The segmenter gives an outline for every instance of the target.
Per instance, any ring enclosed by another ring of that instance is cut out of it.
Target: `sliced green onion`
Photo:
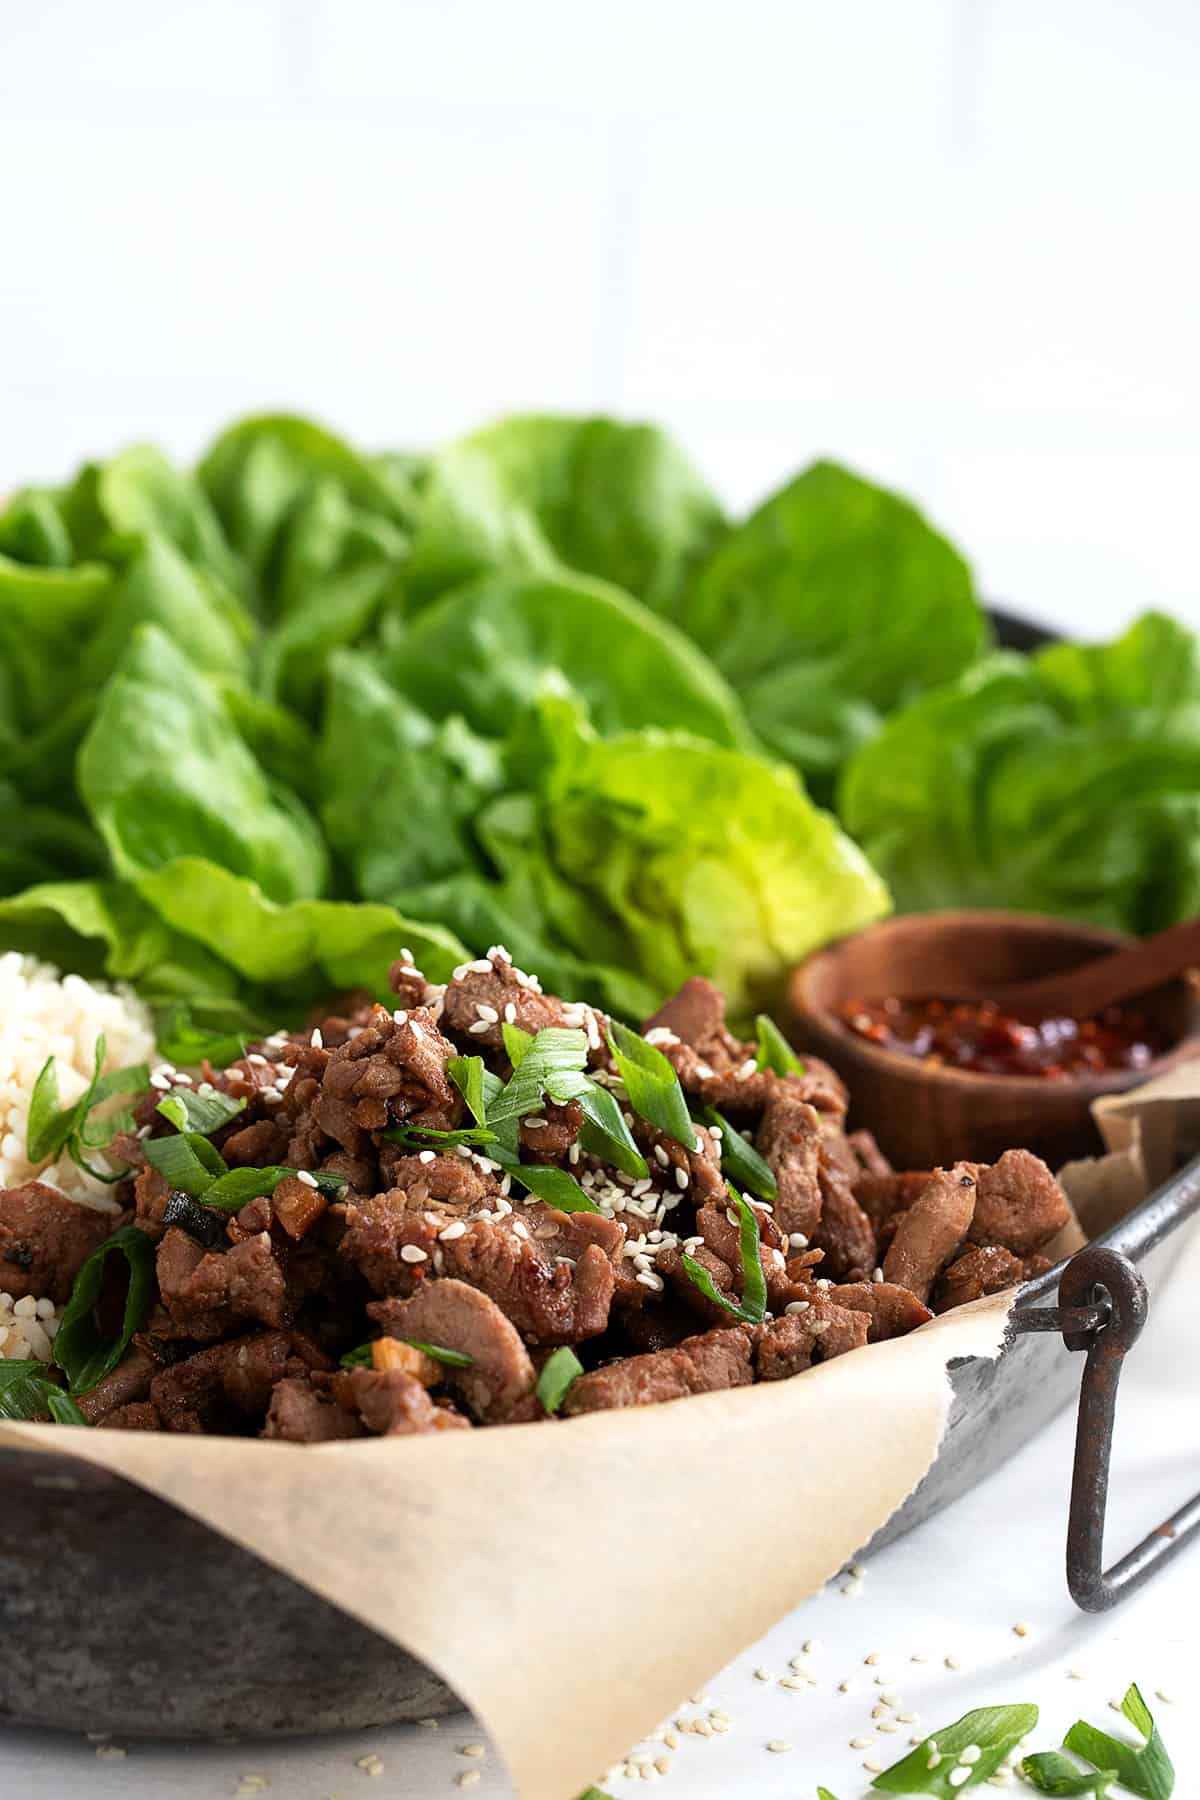
[[[400,1339],[405,1343],[447,1367],[466,1369],[474,1366],[474,1358],[466,1353],[440,1346],[432,1345],[418,1340]],[[374,1340],[357,1347],[341,1356],[340,1362],[341,1368],[368,1367],[372,1365]]]
[[[600,1160],[608,1163],[639,1180],[648,1176],[648,1166],[631,1135],[622,1110],[612,1093],[591,1080],[579,1096],[584,1116],[579,1140],[583,1149]]]
[[[234,1213],[251,1200],[260,1196],[269,1197],[284,1179],[301,1174],[298,1170],[286,1166],[274,1165],[262,1168],[241,1168],[229,1170],[210,1183],[201,1196],[204,1206],[228,1213]],[[346,1178],[333,1173],[319,1171],[311,1173],[311,1181],[319,1192],[328,1196],[336,1194],[348,1185]]]
[[[757,1038],[756,1068],[760,1071],[771,1070],[780,1075],[803,1072],[804,1065],[773,1020],[767,1014],[758,1014],[755,1021]]]
[[[52,1387],[47,1396],[48,1409],[55,1422],[62,1424],[88,1427],[89,1422],[71,1397],[60,1389]]]
[[[384,1140],[415,1149],[426,1148],[449,1148],[460,1144],[471,1145],[482,1145],[496,1142],[496,1133],[480,1127],[449,1130],[403,1126],[399,1126],[383,1131],[380,1135]]]
[[[1146,1741],[1136,1748],[1114,1738],[1083,1720],[1078,1721],[1064,1737],[1064,1747],[1094,1764],[1098,1770],[1113,1770],[1120,1784],[1145,1800],[1169,1800],[1174,1788],[1174,1770],[1154,1720],[1137,1686],[1131,1684],[1124,1697],[1121,1708],[1122,1714]]]
[[[607,1036],[608,1046],[624,1085],[632,1110],[688,1150],[695,1151],[700,1147],[675,1070],[663,1053],[629,1028],[615,1020],[610,1022]]]
[[[370,1367],[372,1363],[372,1344],[369,1342],[356,1347],[342,1355],[340,1359],[340,1366],[344,1369],[350,1369],[356,1367]]]
[[[1024,1779],[1041,1793],[1063,1797],[1075,1796],[1089,1797],[1093,1800],[1106,1800],[1116,1776],[1114,1771],[1081,1770],[1077,1764],[1057,1751],[1035,1753],[1023,1759],[1018,1768]]]
[[[86,1259],[77,1275],[52,1348],[53,1360],[65,1372],[72,1393],[87,1392],[117,1366],[134,1334],[144,1326],[154,1297],[155,1245],[135,1224],[119,1228]],[[103,1339],[93,1311],[101,1292],[107,1259],[114,1254],[124,1258],[128,1266],[128,1284],[121,1327],[114,1340]]]
[[[48,1365],[43,1361],[32,1359],[0,1360],[0,1419],[25,1420],[40,1418],[49,1413],[54,1418],[50,1395],[56,1395],[64,1401],[67,1395],[49,1378]]]
[[[709,1272],[685,1251],[680,1259],[689,1279],[706,1297],[743,1322],[760,1324],[766,1316],[767,1289],[761,1258],[760,1225],[754,1209],[731,1184],[728,1191],[740,1214],[740,1253],[742,1268],[742,1294],[740,1303],[718,1289]]]
[[[208,1136],[220,1129],[246,1108],[245,1098],[237,1099],[215,1090],[207,1095],[190,1088],[181,1086],[173,1089],[158,1102],[156,1110],[182,1133],[193,1132]]]
[[[694,1109],[694,1115],[706,1124],[718,1128],[721,1134],[721,1172],[740,1187],[748,1189],[762,1199],[772,1203],[777,1197],[777,1182],[774,1174],[758,1152],[724,1116],[711,1106],[701,1105]]]
[[[197,1133],[184,1133],[171,1136],[144,1139],[142,1146],[147,1161],[163,1175],[170,1187],[178,1189],[196,1198],[204,1197],[212,1186],[215,1179],[227,1173],[227,1163],[207,1138]]]
[[[531,1193],[546,1204],[564,1213],[587,1212],[600,1212],[599,1208],[575,1179],[565,1169],[552,1165],[531,1165],[503,1157],[502,1166]]]
[[[562,1346],[554,1351],[542,1367],[536,1383],[536,1397],[547,1414],[555,1414],[560,1408],[572,1384],[583,1372],[583,1365],[569,1346]]]
[[[952,1725],[931,1734],[906,1757],[873,1779],[873,1789],[903,1795],[932,1795],[941,1800],[954,1800],[964,1789],[986,1782],[1013,1749],[1036,1727],[1039,1715],[1037,1706],[1020,1704],[973,1710]],[[959,1764],[959,1753],[973,1747],[979,1750],[978,1758],[969,1765]],[[951,1776],[964,1766],[971,1768],[967,1782],[951,1782]]]
[[[36,1165],[55,1159],[66,1147],[78,1165],[108,1182],[121,1178],[90,1169],[82,1154],[82,1147],[99,1147],[109,1143],[116,1132],[133,1124],[128,1110],[95,1124],[88,1122],[91,1111],[117,1095],[140,1092],[148,1083],[148,1071],[144,1064],[100,1074],[106,1050],[106,1035],[99,1033],[95,1042],[92,1077],[83,1095],[69,1107],[60,1107],[56,1060],[52,1054],[39,1072],[31,1097],[27,1130],[27,1156]]]
[[[175,1003],[162,1008],[157,1019],[157,1042],[160,1055],[167,1061],[182,1067],[195,1067],[206,1061],[220,1070],[245,1055],[247,1045],[262,1035],[267,1027],[234,1005],[218,1002],[193,1004]],[[210,1013],[214,1022],[209,1026],[197,1021],[197,1013]]]
[[[502,1090],[503,1085],[496,1076],[489,1071],[480,1056],[460,1057],[449,1058],[446,1066],[448,1075],[461,1092],[468,1109],[480,1127],[488,1126],[488,1106]]]

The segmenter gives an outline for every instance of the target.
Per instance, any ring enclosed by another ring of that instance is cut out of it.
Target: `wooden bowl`
[[[960,984],[981,989],[1069,969],[1128,941],[1124,935],[1039,914],[958,911],[911,915],[884,922],[818,951],[795,970],[789,989],[789,1034],[797,1046],[829,1060],[851,1087],[851,1125],[870,1129],[897,1168],[929,1168],[960,1159],[991,1161],[1010,1146],[1031,1148],[1054,1167],[1073,1157],[1095,1153],[1102,1146],[1088,1110],[1095,1098],[1131,1088],[1200,1052],[1200,998],[1193,980],[1180,979],[1139,1000],[1138,1005],[1173,1047],[1145,1069],[1063,1080],[999,1076],[933,1066],[872,1044],[840,1021],[839,1008],[857,998],[938,996]]]

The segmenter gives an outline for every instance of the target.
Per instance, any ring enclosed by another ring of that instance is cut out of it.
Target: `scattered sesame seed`
[[[861,1749],[868,1748],[873,1744],[874,1740],[872,1735],[857,1736],[849,1740],[849,1747],[853,1749]]]
[[[914,1663],[921,1664],[928,1662],[928,1656],[924,1653],[916,1652],[911,1654],[910,1660]]]
[[[315,1190],[319,1185],[315,1177],[308,1170],[297,1170],[296,1177],[301,1183]]]
[[[95,1753],[97,1758],[104,1760],[117,1760],[124,1759],[127,1755],[127,1751],[124,1747],[109,1743],[102,1743],[97,1745]]]
[[[869,1773],[881,1773],[883,1770],[883,1765],[872,1759],[864,1759],[862,1767]]]
[[[1157,1699],[1165,1704],[1173,1704],[1170,1695],[1160,1688],[1155,1690],[1155,1695]]]
[[[1111,1697],[1107,1703],[1110,1709],[1119,1714],[1122,1712],[1122,1705],[1120,1700],[1112,1698]]]
[[[669,1728],[663,1731],[663,1741],[667,1748],[674,1750],[678,1747],[679,1739],[675,1730]]]
[[[654,1768],[661,1775],[666,1775],[670,1773],[671,1767],[671,1763],[669,1758],[665,1756],[660,1756],[654,1760]]]
[[[878,1653],[870,1652],[864,1659],[865,1664],[873,1666],[878,1664],[880,1659]]]
[[[460,1754],[466,1757],[477,1758],[484,1756],[486,1747],[482,1744],[478,1743],[473,1743],[460,1747]]]
[[[427,1149],[418,1152],[418,1161],[426,1165],[436,1160],[436,1152]]]
[[[468,1033],[472,1035],[479,1035],[488,1030],[488,1025],[487,1021],[477,1019],[467,1027]]]
[[[973,1743],[964,1747],[957,1757],[957,1763],[969,1767],[979,1761],[982,1754],[981,1746]]]
[[[896,1693],[888,1691],[881,1694],[880,1699],[883,1704],[893,1708],[901,1704],[900,1698]]]
[[[816,1685],[807,1677],[794,1675],[781,1678],[779,1686],[784,1689],[791,1691],[802,1691],[807,1685]]]
[[[772,1739],[767,1742],[766,1747],[769,1752],[776,1754],[789,1753],[793,1748],[792,1744],[784,1740]]]
[[[837,1684],[837,1692],[844,1694],[848,1694],[852,1692],[852,1683],[848,1680],[844,1680]]]
[[[681,1165],[677,1165],[674,1172],[674,1178],[677,1186],[682,1190],[686,1190],[689,1184],[689,1176],[687,1170]]]
[[[1077,1668],[1070,1668],[1067,1672],[1068,1679],[1080,1681],[1085,1679],[1084,1673]]]
[[[1030,1627],[1026,1622],[1020,1621],[1012,1626],[1013,1633],[1020,1638],[1024,1638],[1030,1635]]]
[[[896,1717],[899,1722],[912,1724],[918,1721],[919,1715],[911,1712],[897,1712]]]
[[[931,1770],[936,1769],[941,1763],[943,1759],[941,1754],[937,1749],[935,1744],[931,1740],[930,1749],[930,1753],[926,1763],[926,1769]]]
[[[384,1772],[385,1766],[381,1758],[373,1752],[355,1760],[355,1766],[371,1777],[380,1777]]]
[[[419,1264],[428,1260],[427,1252],[415,1244],[406,1244],[401,1247],[400,1254],[401,1260],[409,1264]]]
[[[318,1048],[324,1048],[324,1043],[323,1036],[319,1028],[314,1028],[311,1033],[310,1040],[311,1047]]]
[[[665,1147],[660,1143],[656,1143],[654,1147],[654,1152],[656,1159],[664,1169],[668,1167],[670,1163],[670,1159]]]
[[[812,1654],[816,1648],[816,1641],[810,1638],[805,1640],[802,1644],[802,1651],[806,1654]]]
[[[944,1665],[946,1669],[953,1671],[957,1671],[961,1668],[961,1664],[956,1658],[951,1655],[947,1655],[944,1659]]]
[[[460,1789],[464,1789],[476,1786],[480,1783],[481,1779],[480,1771],[473,1769],[462,1772],[457,1778],[457,1785]]]
[[[761,1666],[754,1671],[754,1679],[760,1682],[770,1682],[773,1678],[771,1672]]]

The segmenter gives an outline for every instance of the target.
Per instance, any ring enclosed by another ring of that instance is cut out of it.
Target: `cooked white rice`
[[[110,1213],[120,1210],[107,1187],[82,1171],[66,1155],[51,1165],[35,1165],[29,1161],[26,1144],[29,1107],[34,1085],[48,1056],[55,1055],[61,1105],[80,1097],[90,1081],[97,1038],[102,1031],[106,1038],[105,1071],[153,1059],[154,1041],[149,1014],[129,988],[93,984],[76,975],[62,976],[52,967],[15,952],[0,954],[0,1188],[15,1186],[36,1177],[82,1205]],[[0,1290],[0,1356],[7,1358],[47,1357],[57,1323],[56,1312],[50,1300],[17,1299]]]

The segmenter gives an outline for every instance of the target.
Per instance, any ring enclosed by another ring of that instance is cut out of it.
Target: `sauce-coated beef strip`
[[[0,1191],[0,1290],[18,1300],[26,1297],[49,1298],[59,1305],[69,1298],[74,1279],[84,1261],[111,1233],[115,1222],[110,1215],[82,1207],[41,1182],[34,1181]]]

